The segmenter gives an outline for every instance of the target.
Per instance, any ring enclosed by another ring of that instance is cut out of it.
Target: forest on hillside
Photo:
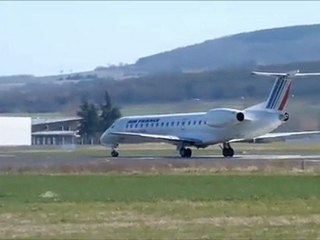
[[[28,83],[7,89],[1,89],[1,82],[0,85],[0,112],[61,112],[66,111],[75,112],[83,99],[85,99],[93,103],[98,104],[103,102],[105,89],[109,92],[115,104],[122,106],[130,104],[159,103],[166,103],[183,101],[192,99],[211,100],[238,99],[243,98],[255,100],[260,100],[266,98],[272,86],[274,79],[270,78],[260,77],[250,75],[251,70],[262,70],[285,71],[296,69],[307,72],[316,71],[320,72],[320,62],[312,62],[310,63],[300,63],[278,66],[256,67],[255,69],[243,68],[238,68],[231,70],[212,71],[197,73],[160,73],[137,78],[128,79],[120,81],[113,81],[109,79],[98,78],[87,81],[70,82],[66,81],[57,83],[51,81],[38,83],[34,82]],[[307,79],[297,79],[293,85],[292,93],[302,99],[315,100],[319,100],[320,84],[318,77],[311,77]]]

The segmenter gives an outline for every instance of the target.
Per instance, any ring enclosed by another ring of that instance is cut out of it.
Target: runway
[[[272,171],[311,170],[316,172],[320,172],[320,155],[256,155],[252,154],[244,155],[236,155],[232,158],[225,158],[220,155],[195,156],[191,158],[182,158],[175,156],[121,156],[117,158],[97,156],[93,155],[66,154],[52,154],[38,153],[36,154],[0,154],[0,172],[94,172],[154,172],[177,171],[196,171],[198,170],[205,171]]]

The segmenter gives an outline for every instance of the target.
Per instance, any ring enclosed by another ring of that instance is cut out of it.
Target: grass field
[[[220,238],[227,239],[233,238],[260,239],[266,238],[309,239],[320,239],[320,177],[316,175],[263,175],[256,174],[250,175],[226,174],[190,174],[120,175],[113,174],[109,175],[0,175],[0,238],[23,238],[42,239],[46,238],[133,239],[204,239]]]

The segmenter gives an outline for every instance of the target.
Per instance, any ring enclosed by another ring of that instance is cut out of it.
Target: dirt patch
[[[169,229],[187,228],[188,226],[199,225],[209,225],[213,227],[244,226],[248,227],[253,226],[300,226],[306,224],[320,224],[320,215],[298,216],[258,216],[248,217],[238,216],[234,217],[228,216],[202,218],[198,218],[187,220],[175,219],[167,217],[155,217],[132,213],[114,212],[107,215],[99,217],[98,221],[94,218],[90,218],[86,219],[86,222],[68,222],[46,223],[28,218],[24,218],[18,215],[8,214],[0,214],[0,235],[6,237],[24,237],[41,235],[49,237],[61,234],[66,235],[99,231],[103,229],[109,229],[130,228],[145,227]]]

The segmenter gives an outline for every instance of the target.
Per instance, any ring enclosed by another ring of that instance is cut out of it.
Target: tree
[[[119,108],[113,106],[109,93],[105,90],[104,103],[105,104],[101,104],[98,109],[94,104],[88,102],[88,100],[83,100],[80,106],[80,110],[76,114],[83,119],[80,120],[80,125],[78,129],[84,143],[88,143],[97,142],[100,136],[106,129],[110,127],[115,120],[121,117],[121,114]]]
[[[92,143],[94,138],[96,137],[99,132],[99,123],[98,110],[94,104],[89,104],[87,100],[83,100],[82,104],[80,105],[80,109],[77,113],[78,116],[82,118],[80,121],[80,125],[78,129],[79,133],[82,137],[84,143]]]
[[[104,99],[105,103],[101,105],[100,106],[101,113],[100,114],[100,131],[102,132],[109,128],[115,120],[121,117],[121,113],[118,107],[114,107],[113,105],[109,94],[108,91],[105,91],[105,95]]]

